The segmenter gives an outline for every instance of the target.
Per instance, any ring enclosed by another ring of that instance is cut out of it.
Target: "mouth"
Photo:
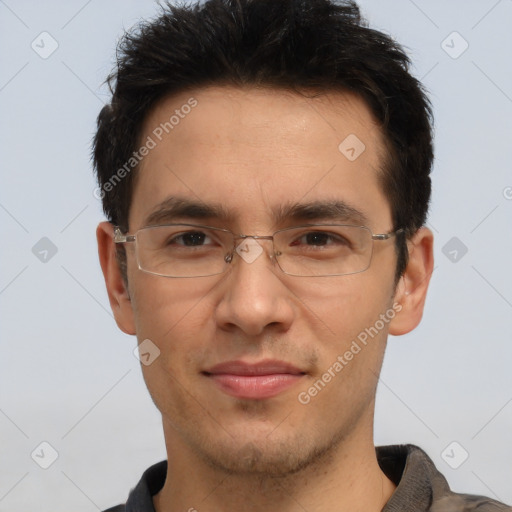
[[[257,400],[274,397],[298,383],[307,373],[286,362],[274,360],[265,360],[260,362],[251,364],[241,361],[231,361],[219,364],[201,373],[208,378],[223,392],[236,398]]]

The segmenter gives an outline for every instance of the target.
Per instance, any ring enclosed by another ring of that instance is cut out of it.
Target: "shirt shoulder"
[[[448,495],[437,499],[432,505],[430,512],[512,512],[512,507],[483,496],[464,494],[451,493]]]
[[[130,491],[128,498],[125,504],[121,504],[103,511],[104,512],[155,512],[153,504],[152,497],[160,491],[164,484],[167,472],[167,461],[164,460],[146,469],[137,485]]]
[[[451,490],[445,477],[441,474],[427,454],[417,446],[408,444],[377,447],[377,456],[379,464],[384,473],[398,486],[382,512],[400,512],[406,510],[413,510],[417,512],[512,512],[512,507],[487,497],[468,494],[462,494],[456,493]]]

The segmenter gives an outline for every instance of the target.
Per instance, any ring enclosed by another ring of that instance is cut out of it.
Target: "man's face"
[[[162,414],[167,441],[177,447],[177,453],[193,453],[214,466],[230,471],[251,471],[278,474],[295,471],[330,451],[341,440],[351,440],[352,447],[371,436],[374,396],[389,326],[387,322],[358,350],[352,347],[353,358],[343,357],[362,332],[371,327],[394,306],[395,241],[375,242],[371,265],[365,272],[337,277],[300,277],[285,275],[270,258],[272,242],[262,240],[263,253],[250,264],[236,253],[226,274],[193,278],[165,278],[138,270],[132,246],[127,245],[129,289],[133,322],[139,343],[149,338],[160,350],[160,356],[142,371],[152,397]],[[338,93],[311,99],[282,91],[215,87],[175,96],[159,103],[145,121],[142,143],[150,136],[158,142],[142,162],[136,179],[129,219],[130,234],[146,226],[148,217],[171,197],[221,206],[229,213],[229,219],[180,217],[161,220],[215,226],[250,235],[269,235],[282,228],[309,223],[336,223],[333,218],[283,219],[277,223],[271,212],[297,204],[339,201],[363,213],[373,234],[392,231],[391,209],[378,181],[384,150],[381,134],[365,104],[354,96]],[[247,376],[218,377],[209,370],[222,363],[264,363],[272,360],[280,368],[283,362],[294,367],[292,375],[276,377],[283,385],[250,384]],[[153,132],[193,96],[198,104],[158,141]],[[355,135],[366,147],[354,161],[352,153],[337,148],[346,137]],[[358,224],[359,218],[339,218],[340,223]],[[307,391],[320,379],[317,393]],[[332,367],[343,356],[342,369]],[[331,368],[331,379],[321,377]]]

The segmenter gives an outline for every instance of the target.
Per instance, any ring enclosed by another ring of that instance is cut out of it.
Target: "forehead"
[[[204,88],[165,98],[148,115],[143,126],[141,144],[152,141],[150,149],[139,164],[130,213],[130,225],[139,225],[151,210],[170,196],[186,197],[197,202],[221,203],[241,219],[263,221],[265,214],[285,204],[294,204],[300,201],[341,200],[363,211],[367,217],[387,215],[389,209],[379,186],[379,176],[385,153],[381,130],[364,102],[355,95],[346,93],[331,93],[312,96],[276,89],[237,88],[228,86]]]

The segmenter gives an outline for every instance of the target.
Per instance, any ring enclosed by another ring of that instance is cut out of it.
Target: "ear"
[[[395,293],[394,301],[403,307],[390,323],[389,333],[393,335],[403,335],[413,330],[421,322],[428,287],[433,270],[433,234],[428,228],[422,227],[408,242],[409,260],[406,269],[397,286]]]
[[[113,225],[108,222],[103,222],[98,225],[96,232],[97,237],[99,258],[104,277],[110,304],[117,324],[120,329],[127,334],[134,335],[136,332],[132,304],[122,276],[116,256],[116,247],[114,241]]]

